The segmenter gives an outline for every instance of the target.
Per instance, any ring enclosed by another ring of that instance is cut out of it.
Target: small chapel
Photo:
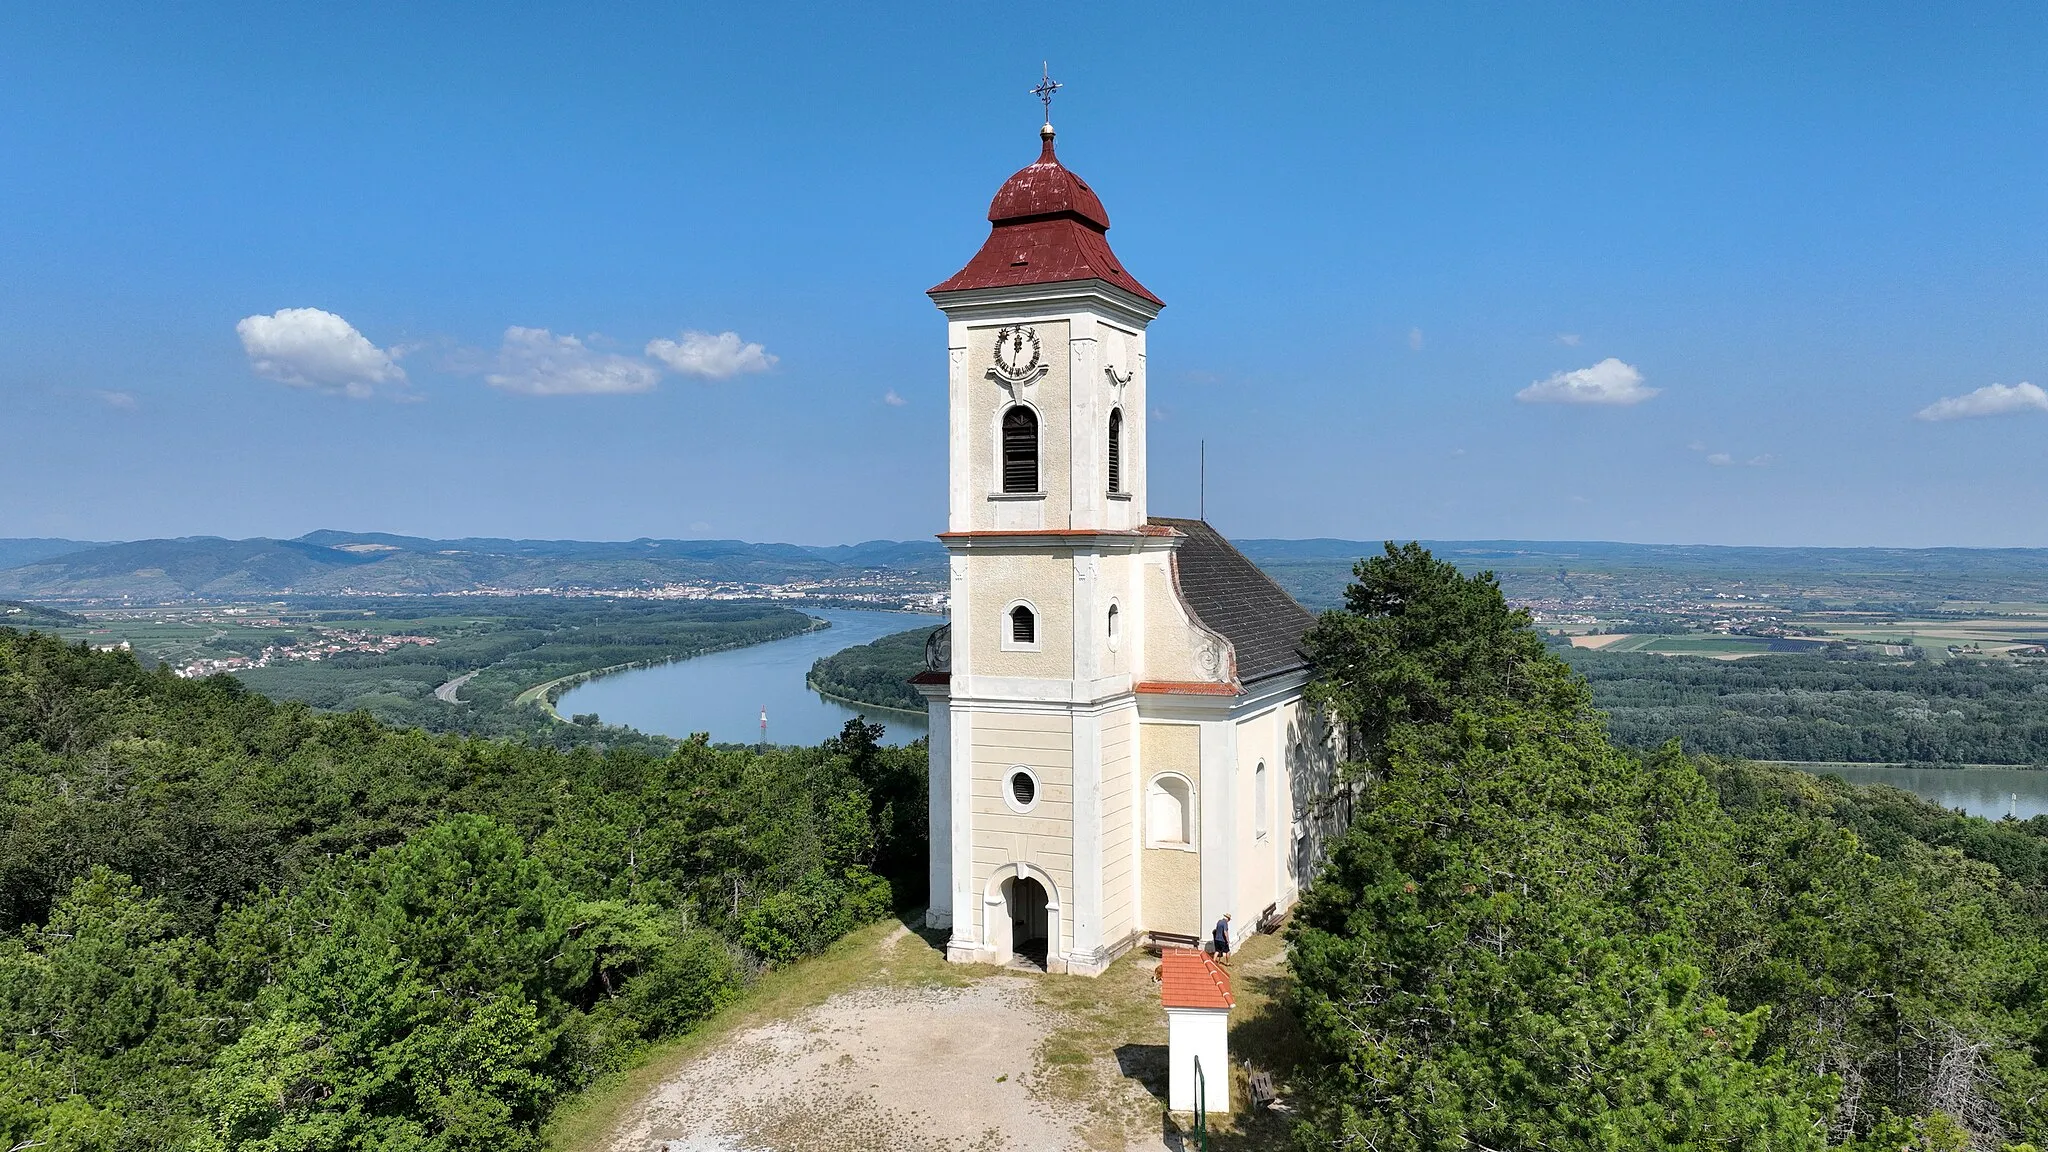
[[[1056,972],[1095,974],[1146,937],[1203,938],[1228,913],[1233,943],[1294,901],[1334,827],[1329,799],[1337,751],[1329,725],[1303,698],[1310,671],[1301,642],[1314,617],[1204,521],[1152,515],[1147,494],[1147,327],[1165,306],[1110,249],[1108,215],[1094,189],[1058,160],[1049,113],[1038,158],[1003,182],[989,208],[990,236],[960,271],[928,291],[947,319],[949,434],[949,624],[934,635],[917,685],[928,702],[930,742],[930,926],[948,929],[951,961],[1034,964]]]

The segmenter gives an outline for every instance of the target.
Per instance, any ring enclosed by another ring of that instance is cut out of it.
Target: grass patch
[[[1082,1130],[1091,1148],[1118,1151],[1151,1133],[1186,1132],[1189,1118],[1167,1114],[1167,1026],[1155,977],[1156,961],[1134,952],[1122,957],[1098,978],[1050,976],[1033,981],[1036,1001],[1058,1021],[1038,1048],[1031,1086],[1035,1095],[1081,1106],[1091,1120]],[[1230,971],[1237,1002],[1230,1021],[1232,1115],[1210,1117],[1211,1148],[1218,1151],[1275,1147],[1285,1141],[1290,1124],[1283,1115],[1251,1114],[1247,1060],[1261,1070],[1272,1072],[1283,1099],[1306,1057],[1305,1040],[1285,1001],[1291,982],[1282,938],[1276,935],[1254,935],[1233,958]]]

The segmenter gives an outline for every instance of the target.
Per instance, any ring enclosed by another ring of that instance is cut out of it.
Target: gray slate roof
[[[1173,528],[1185,537],[1177,552],[1178,577],[1183,597],[1203,625],[1227,638],[1235,648],[1238,680],[1246,684],[1308,666],[1302,647],[1302,638],[1316,618],[1208,524],[1199,520],[1150,517],[1149,524]]]

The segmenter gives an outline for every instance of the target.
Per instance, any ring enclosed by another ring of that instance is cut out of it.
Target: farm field
[[[1679,656],[1698,656],[1716,659],[1739,659],[1784,650],[1773,646],[1773,641],[1763,638],[1710,635],[1678,635],[1645,634],[1616,636],[1607,643],[1599,645],[1579,645],[1609,653],[1640,652]]]

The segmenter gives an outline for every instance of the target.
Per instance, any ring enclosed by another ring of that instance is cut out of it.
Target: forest
[[[927,704],[922,696],[909,682],[924,666],[926,641],[934,629],[925,627],[887,635],[869,643],[851,647],[815,661],[808,675],[808,683],[816,690],[848,701],[923,713]]]
[[[1607,713],[1610,734],[1619,744],[1649,749],[1676,738],[1688,752],[1763,760],[2048,765],[2048,668],[2031,661],[1964,659],[1943,661],[1858,658],[1854,655],[1774,655],[1727,661],[1690,657],[1571,649],[1561,654],[1589,683],[1596,706]]]
[[[1324,616],[1308,639],[1319,674],[1314,693],[1352,733],[1349,795],[1355,816],[1289,926],[1293,1008],[1313,1053],[1300,1086],[1299,1147],[1399,1151],[1451,1149],[2030,1149],[2048,1136],[2048,818],[1994,823],[1948,813],[1893,789],[1863,789],[1789,770],[1688,755],[1674,742],[1642,754],[1612,742],[1591,690],[1505,601],[1490,573],[1467,576],[1417,546],[1389,547],[1357,565],[1344,610]]]
[[[559,1103],[742,996],[757,974],[813,954],[857,925],[921,903],[927,854],[924,746],[888,750],[862,721],[818,748],[579,747],[434,733],[267,699],[229,676],[187,681],[116,653],[0,627],[0,1138],[10,1150],[535,1150]],[[1351,818],[1289,925],[1290,1006],[1308,1053],[1290,1085],[1298,1148],[1456,1149],[2031,1150],[2048,1138],[2048,818],[1995,822],[1949,813],[1904,793],[1662,746],[1635,750],[1613,737],[1592,689],[1482,573],[1468,576],[1412,544],[1359,563],[1344,606],[1310,632],[1316,696],[1351,733],[1342,802]]]
[[[1772,761],[2015,765],[2048,767],[2048,668],[2037,662],[1994,660],[1873,659],[1859,653],[1789,654],[1727,660],[1568,648],[1548,636],[1553,652],[1583,676],[1615,742],[1647,751],[1675,739],[1689,753]],[[926,629],[917,629],[844,650],[815,663],[810,676],[815,686],[847,699],[889,707],[922,708],[922,699],[907,682],[921,667]]]
[[[856,723],[817,749],[721,750],[690,740],[659,757],[638,746],[571,750],[386,727],[363,711],[335,714],[266,699],[226,676],[185,681],[131,657],[0,627],[0,1148],[68,1150],[532,1150],[558,1101],[741,995],[755,974],[813,953],[855,926],[924,899],[924,747],[879,748],[879,727]]]

